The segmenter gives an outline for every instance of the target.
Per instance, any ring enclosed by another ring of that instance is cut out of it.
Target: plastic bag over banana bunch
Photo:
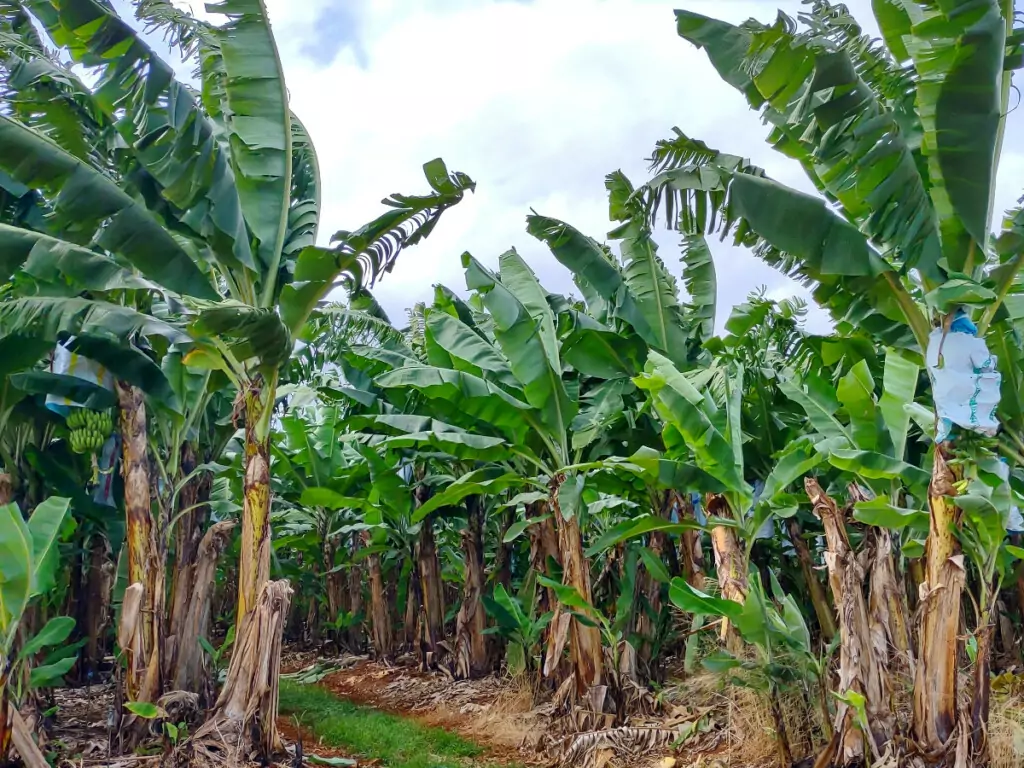
[[[1000,394],[1001,376],[997,369],[997,358],[990,353],[984,340],[977,337],[977,327],[960,309],[947,332],[940,327],[931,332],[927,349],[926,360],[932,386],[937,418],[935,442],[940,443],[950,439],[954,426],[993,437],[1000,430],[996,415]]]
[[[70,397],[52,394],[47,396],[45,404],[48,409],[63,416],[70,430],[69,443],[74,453],[91,454],[94,471],[92,496],[95,503],[115,507],[113,496],[113,477],[119,455],[119,437],[114,431],[114,418],[110,411],[98,411],[74,401]],[[81,379],[109,391],[114,391],[114,376],[103,366],[72,351],[68,347],[75,341],[73,336],[64,344],[58,344],[55,348],[50,367],[52,373]]]

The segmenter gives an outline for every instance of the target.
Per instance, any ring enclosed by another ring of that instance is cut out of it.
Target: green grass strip
[[[444,729],[424,726],[410,719],[386,713],[339,698],[317,685],[302,685],[282,678],[280,682],[280,713],[289,718],[296,717],[304,733],[313,735],[325,745],[342,750],[361,760],[379,760],[388,768],[466,768],[470,766],[498,766],[490,761],[477,759],[484,753],[481,748]],[[309,752],[314,751],[314,745],[309,744]]]

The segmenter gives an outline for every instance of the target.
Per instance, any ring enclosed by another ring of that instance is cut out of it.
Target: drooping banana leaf
[[[256,269],[232,167],[218,137],[219,128],[204,114],[189,88],[176,80],[172,69],[110,7],[93,0],[32,0],[26,3],[57,45],[65,47],[77,63],[104,68],[94,93],[96,103],[116,126],[123,141],[133,149],[133,156],[155,181],[157,194],[184,213],[180,222],[211,244],[219,260],[232,269]]]
[[[31,129],[0,114],[0,166],[17,180],[30,187],[42,189],[52,196],[54,210],[64,232],[83,243],[93,242],[123,257],[152,279],[179,293],[211,299],[215,294],[209,281],[187,254],[145,207],[119,188],[115,182]]]
[[[714,261],[705,239],[699,235],[686,235],[682,244],[683,282],[688,294],[687,321],[697,325],[698,338],[702,344],[714,336],[715,330],[717,299],[717,279]]]
[[[619,240],[623,261],[623,279],[654,336],[653,346],[679,364],[684,362],[688,341],[678,297],[678,289],[675,279],[668,271],[660,258],[643,210],[634,194],[633,186],[621,172],[615,172],[606,177],[606,187],[609,193],[612,218],[623,223],[609,234],[610,238]]]
[[[530,426],[526,418],[532,410],[530,405],[513,397],[494,384],[464,372],[421,365],[410,365],[381,374],[375,378],[375,384],[382,389],[413,389],[429,398],[449,402],[455,411],[489,428],[508,435],[510,440],[517,443],[524,443]]]
[[[604,431],[612,424],[622,418],[626,407],[623,396],[636,388],[627,378],[615,378],[600,383],[581,398],[580,410],[571,423],[572,439],[571,445],[574,450],[580,450],[591,444]]]
[[[293,342],[291,334],[279,315],[273,309],[262,309],[229,299],[218,302],[193,303],[199,311],[191,325],[195,336],[205,335],[229,339],[232,352],[238,361],[256,359],[261,364],[273,369],[279,367],[291,354]]]
[[[731,493],[749,494],[749,489],[742,475],[742,464],[737,464],[733,442],[719,427],[721,416],[710,399],[703,396],[664,356],[652,351],[648,361],[648,371],[634,380],[638,387],[650,392],[657,410],[666,424],[666,449],[686,455],[691,452],[698,467],[721,482]]]
[[[903,458],[906,450],[907,436],[910,424],[910,416],[904,406],[914,403],[920,369],[917,364],[905,358],[890,348],[886,353],[884,368],[882,394],[879,400],[878,406],[889,434],[893,449],[893,457]]]
[[[455,362],[453,367],[473,373],[508,388],[520,391],[521,385],[513,375],[508,362],[499,351],[459,319],[443,311],[430,310],[426,315],[426,338],[448,353]]]
[[[1007,24],[998,0],[948,0],[933,8],[923,8],[924,19],[916,22],[905,43],[917,71],[917,109],[921,116],[931,187],[931,196],[940,221],[944,254],[953,270],[965,271],[972,247],[984,248],[987,243],[994,196],[996,166],[1009,95],[1009,73],[1003,73]]]
[[[458,172],[450,173],[442,160],[436,159],[424,165],[424,172],[432,193],[421,196],[393,195],[383,201],[390,210],[353,232],[340,231],[331,239],[335,244],[332,249],[305,247],[295,261],[293,280],[282,288],[279,301],[283,319],[293,335],[297,335],[311,312],[332,288],[346,286],[352,292],[369,287],[385,273],[390,271],[402,249],[420,242],[433,230],[444,211],[461,201],[466,191],[475,189],[475,183],[468,177]]]
[[[525,479],[517,474],[507,472],[504,468],[496,466],[486,466],[463,475],[450,484],[442,491],[435,494],[416,510],[411,518],[413,523],[419,522],[435,511],[444,507],[454,505],[471,495],[496,494],[506,489],[525,484]]]
[[[533,271],[513,248],[499,256],[499,280],[525,308],[537,326],[540,337],[551,368],[560,372],[562,368],[554,314],[548,300],[547,293],[541,286]]]
[[[625,321],[651,346],[658,348],[659,338],[642,311],[638,301],[626,284],[625,278],[621,270],[609,260],[599,244],[567,224],[554,219],[532,214],[528,219],[527,229],[530,234],[546,243],[557,260],[582,279],[607,304],[609,313]]]
[[[513,373],[522,384],[526,400],[536,411],[549,439],[557,446],[564,442],[564,435],[577,410],[577,404],[570,399],[563,384],[561,365],[554,369],[541,336],[541,328],[518,297],[493,274],[467,253],[462,256],[468,287],[479,292],[482,300],[494,321],[496,338],[510,364]],[[564,456],[558,460],[566,461]]]
[[[227,16],[227,22],[216,29],[223,69],[225,120],[236,186],[244,217],[257,242],[256,251],[264,275],[262,305],[269,306],[275,294],[275,283],[288,229],[292,175],[292,125],[282,67],[263,0],[222,0],[209,6],[209,11]]]
[[[668,171],[648,184],[654,195],[662,187],[672,187],[682,196],[684,231],[732,233],[735,244],[748,247],[765,262],[811,285],[815,300],[828,309],[837,322],[865,330],[893,346],[909,346],[919,339],[924,345],[929,329],[925,318],[893,271],[852,224],[834,214],[823,201],[763,177],[757,169],[748,173],[740,163],[723,166],[711,164]]]
[[[162,287],[136,275],[100,253],[32,231],[0,224],[0,251],[3,255],[3,268],[7,277],[20,267],[26,275],[42,283],[61,284],[76,295],[83,290],[94,291],[127,290],[140,289],[163,293]]]
[[[52,342],[62,335],[94,335],[128,339],[137,332],[162,336],[172,342],[183,342],[189,339],[184,332],[161,320],[126,307],[108,303],[79,298],[30,297],[0,302],[0,328],[3,332],[21,336],[32,336]]]

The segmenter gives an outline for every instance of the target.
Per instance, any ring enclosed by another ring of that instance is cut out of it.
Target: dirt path
[[[314,683],[337,698],[410,720],[427,727],[445,729],[483,748],[485,759],[502,763],[538,765],[549,762],[538,750],[539,736],[544,730],[528,692],[493,677],[475,681],[453,681],[440,674],[426,674],[406,665],[384,666],[365,658],[346,659],[347,666],[331,673]],[[283,733],[296,732],[294,723],[282,724]],[[340,757],[352,757],[339,752]]]

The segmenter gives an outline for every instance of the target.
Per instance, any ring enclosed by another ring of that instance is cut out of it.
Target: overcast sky
[[[323,245],[337,229],[354,229],[383,211],[379,201],[389,193],[425,193],[421,164],[437,156],[477,181],[477,192],[448,212],[427,241],[402,253],[395,269],[374,290],[395,323],[402,324],[406,307],[431,297],[434,283],[465,292],[459,257],[464,250],[492,266],[503,251],[514,245],[533,267],[549,290],[568,293],[574,289],[567,271],[524,228],[529,209],[564,220],[601,241],[610,228],[603,180],[607,173],[621,168],[637,185],[647,178],[645,158],[673,126],[722,150],[751,158],[777,179],[810,191],[800,167],[776,154],[765,143],[766,130],[738,94],[720,80],[705,56],[676,35],[673,9],[680,6],[737,23],[751,16],[771,22],[778,7],[794,15],[801,7],[799,0],[266,0],[289,86],[292,107],[311,133],[318,151],[324,190],[321,229]],[[718,276],[720,329],[732,306],[763,285],[775,297],[805,293],[802,288],[741,250],[713,242]],[[1008,127],[996,203],[999,214],[1024,192],[1024,110],[1016,110]],[[658,233],[661,257],[678,274],[677,235]],[[869,0],[847,2],[860,22],[877,35]],[[828,327],[820,313],[808,323],[816,331]],[[175,0],[182,5],[200,6],[199,0]]]

